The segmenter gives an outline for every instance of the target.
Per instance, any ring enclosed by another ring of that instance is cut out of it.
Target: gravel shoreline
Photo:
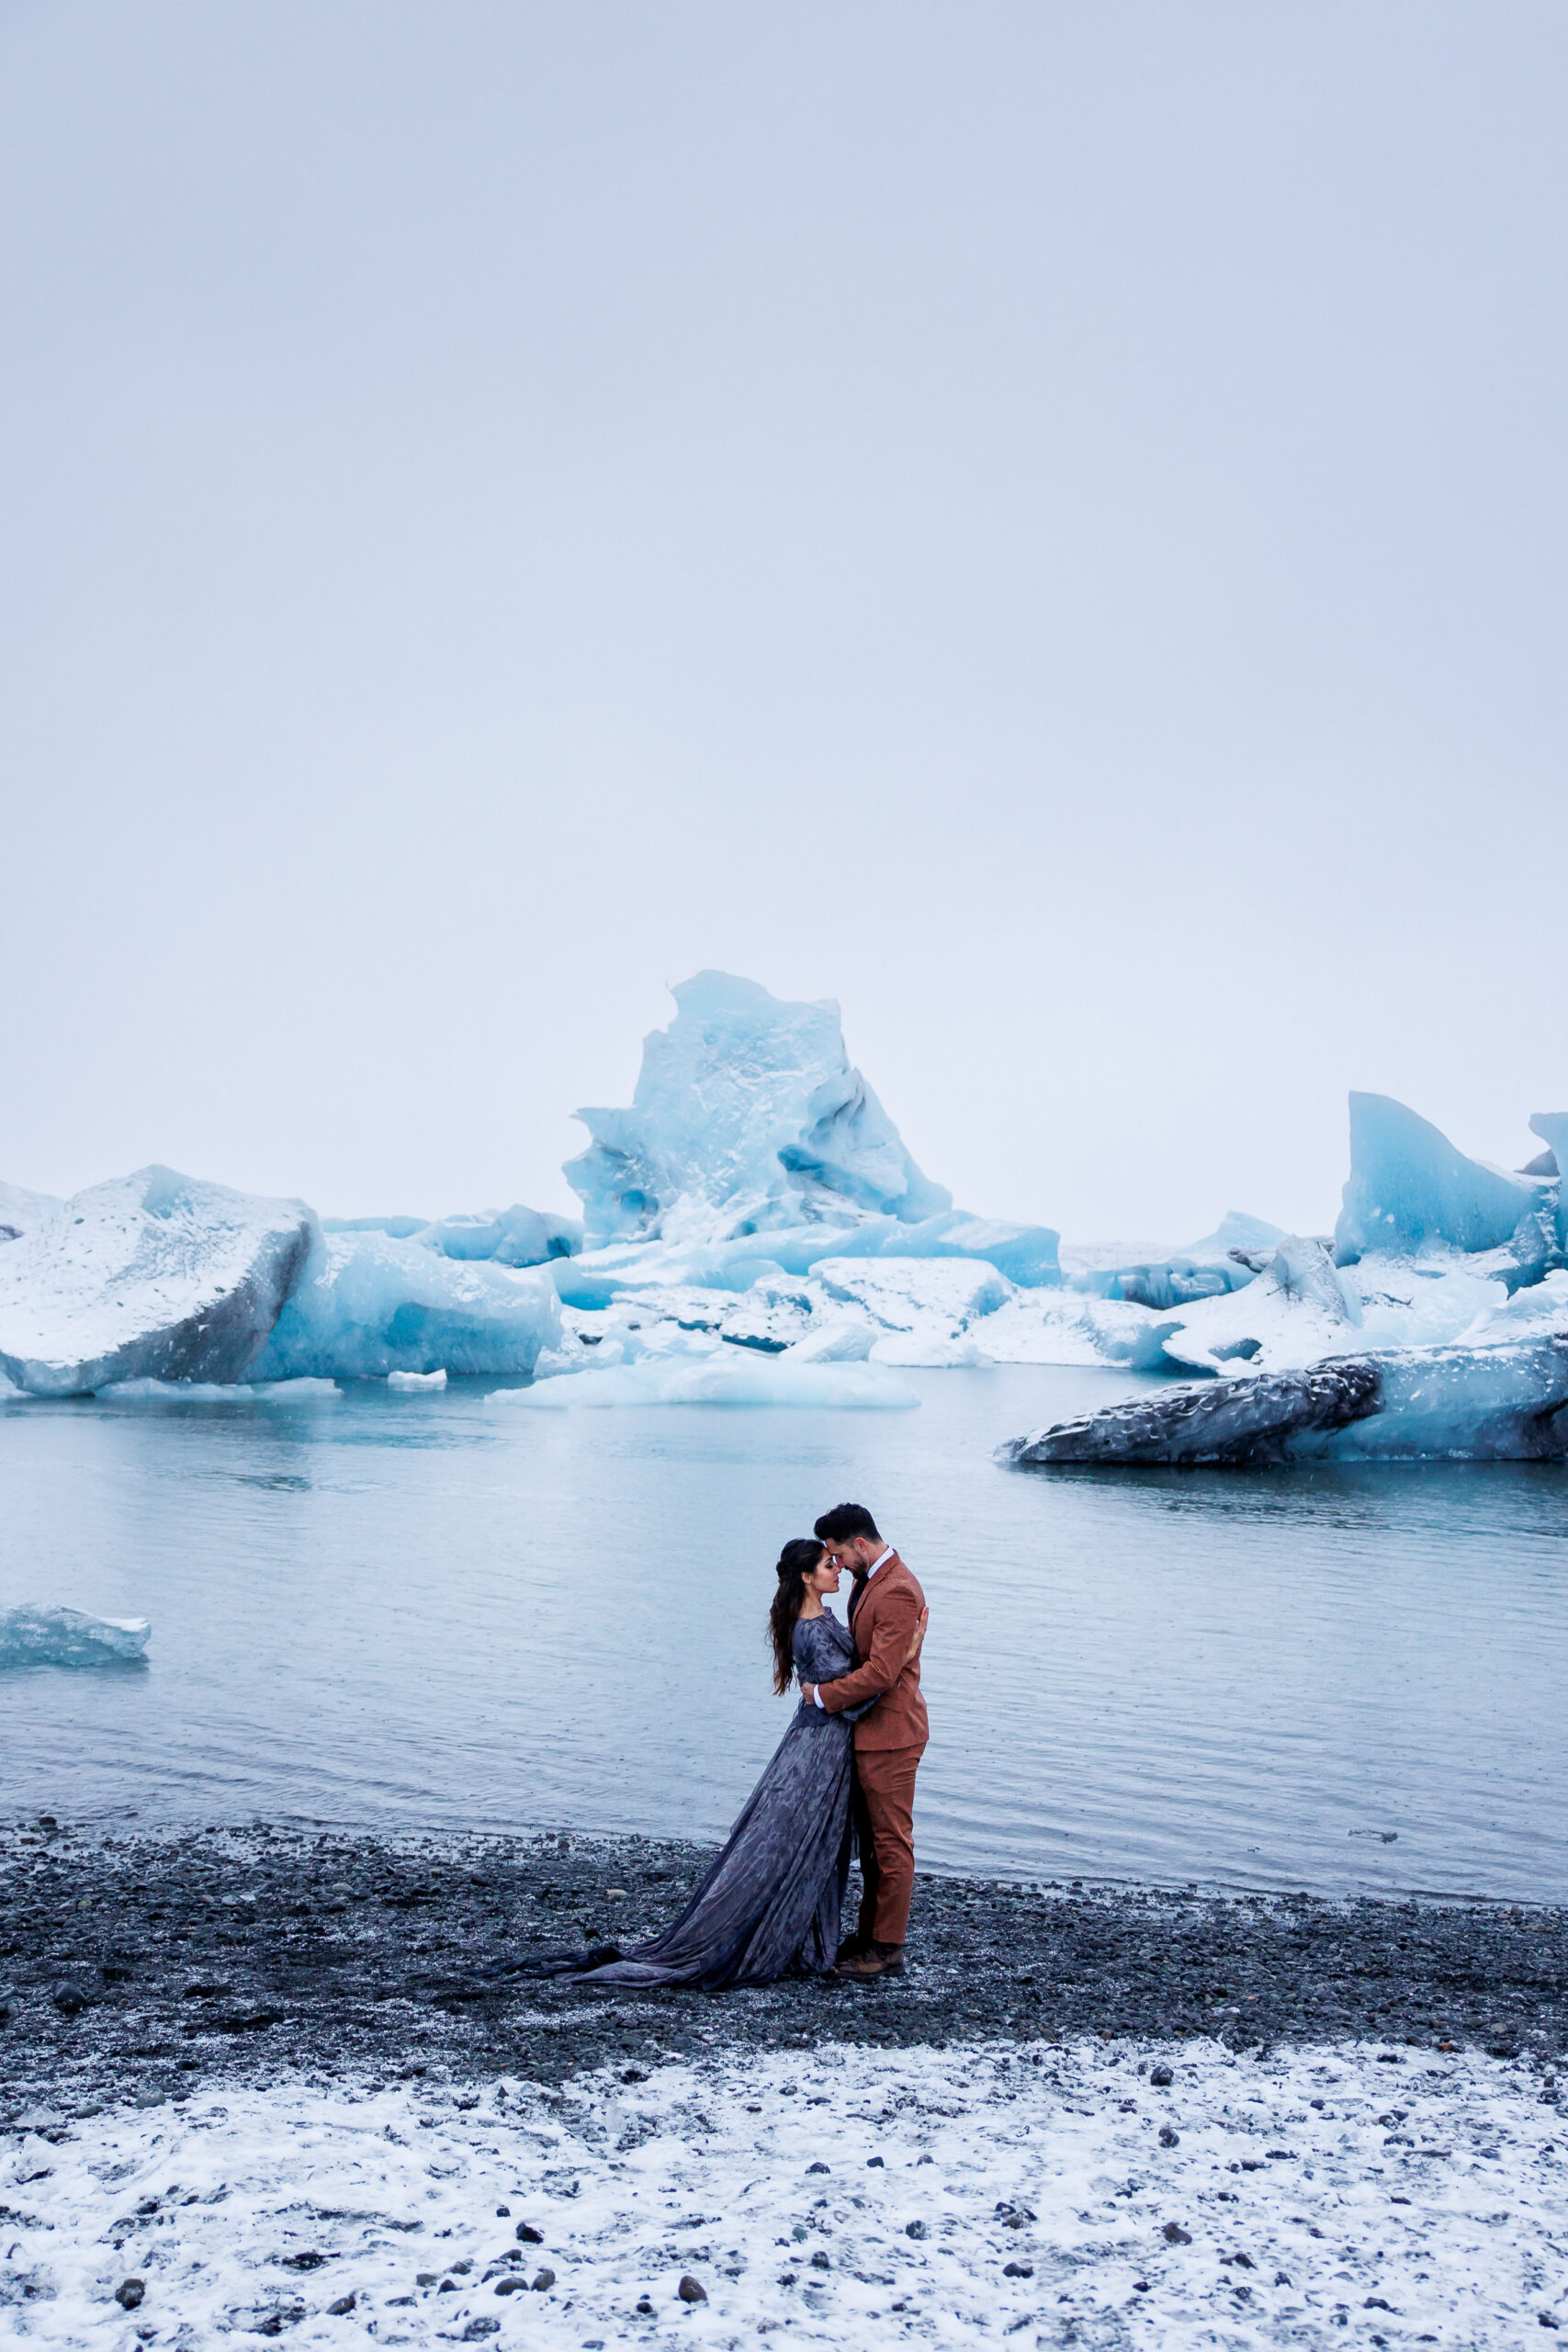
[[[46,1822],[0,1832],[0,2124],[46,2107],[73,2117],[130,2097],[152,2105],[220,2079],[281,2080],[291,2068],[480,2082],[503,2072],[551,2086],[593,2067],[737,2048],[789,2050],[826,2041],[888,2050],[1100,2037],[1219,2040],[1236,2049],[1360,2040],[1554,2059],[1568,2049],[1568,1909],[1499,1904],[1352,1901],[921,1876],[918,1885],[906,1976],[868,1987],[802,1980],[718,1996],[684,1992],[613,1996],[514,1978],[476,1989],[473,1971],[551,1946],[635,1941],[670,1918],[713,1852],[692,1843],[569,1834],[501,1838],[221,1828],[180,1835],[77,1833]]]

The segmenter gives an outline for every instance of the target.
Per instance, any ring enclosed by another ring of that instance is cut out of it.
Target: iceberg
[[[488,1261],[513,1267],[531,1266],[578,1253],[582,1249],[582,1226],[578,1220],[515,1204],[509,1209],[455,1215],[434,1220],[410,1215],[321,1220],[323,1233],[379,1233],[394,1239],[416,1239],[424,1247],[446,1257],[466,1261]]]
[[[1229,1295],[1247,1286],[1254,1278],[1256,1267],[1236,1259],[1223,1262],[1198,1263],[1181,1255],[1165,1260],[1122,1268],[1110,1275],[1100,1295],[1160,1312]]]
[[[813,1225],[703,1244],[627,1243],[605,1246],[553,1264],[552,1272],[565,1305],[600,1308],[620,1295],[693,1286],[744,1292],[761,1284],[809,1274],[827,1260],[852,1257],[972,1261],[991,1266],[1013,1284],[1035,1289],[1061,1283],[1055,1230],[973,1217],[954,1212],[907,1226],[893,1218],[873,1218],[854,1227]]]
[[[1184,1368],[1238,1374],[1249,1365],[1258,1372],[1308,1364],[1344,1347],[1361,1319],[1359,1299],[1337,1270],[1329,1245],[1317,1238],[1284,1237],[1269,1255],[1258,1273],[1241,1290],[1209,1298],[1185,1309],[1162,1341],[1166,1357]]]
[[[874,1341],[868,1359],[870,1363],[927,1369],[970,1369],[989,1367],[993,1361],[981,1341],[967,1332],[936,1333],[919,1329],[905,1333],[894,1332]]]
[[[1139,1396],[1010,1442],[998,1451],[998,1459],[1014,1465],[1080,1464],[1100,1464],[1232,1465],[1276,1463],[1286,1458],[1290,1440],[1320,1428],[1342,1428],[1359,1415],[1378,1410],[1379,1378],[1371,1360],[1351,1359],[1252,1378],[1230,1378]]]
[[[1370,1351],[1438,1344],[1467,1336],[1475,1321],[1508,1301],[1508,1286],[1499,1276],[1474,1270],[1463,1260],[1425,1263],[1369,1254],[1340,1272],[1340,1280],[1359,1302],[1360,1345]],[[1541,1284],[1518,1292],[1520,1298],[1539,1296]]]
[[[1331,1358],[1303,1368],[1191,1385],[1138,1397],[1009,1442],[998,1458],[1015,1465],[1111,1464],[1258,1466],[1321,1460],[1562,1460],[1568,1457],[1568,1329],[1534,1337]]]
[[[1054,1293],[1018,1293],[987,1318],[975,1338],[990,1363],[1121,1366],[1142,1372],[1171,1373],[1175,1367],[1165,1352],[1165,1341],[1181,1328],[1177,1317],[1159,1316],[1140,1306],[1069,1289]]]
[[[1228,1210],[1214,1231],[1196,1241],[1188,1243],[1172,1253],[1173,1257],[1188,1263],[1207,1264],[1233,1261],[1250,1253],[1266,1252],[1286,1238],[1284,1230],[1247,1212]]]
[[[371,1216],[352,1219],[321,1218],[321,1230],[326,1234],[372,1232],[381,1233],[397,1239],[410,1238],[429,1229],[432,1220],[421,1216],[393,1215],[389,1216]]]
[[[1551,1227],[1556,1189],[1541,1179],[1506,1171],[1463,1156],[1437,1127],[1386,1095],[1350,1093],[1351,1170],[1335,1234],[1336,1257],[1343,1267],[1371,1252],[1388,1256],[1499,1253],[1498,1269],[1512,1288],[1543,1272],[1555,1238]]]
[[[1457,1333],[1442,1332],[1441,1339],[1460,1337],[1471,1347],[1487,1347],[1558,1333],[1568,1333],[1568,1272],[1558,1268],[1546,1275],[1540,1283],[1520,1288],[1510,1295],[1499,1281],[1473,1284],[1487,1294],[1471,1321]],[[1447,1284],[1433,1284],[1432,1289],[1443,1289]],[[1452,1276],[1451,1283],[1464,1279]]]
[[[919,1406],[919,1393],[891,1371],[868,1363],[797,1361],[789,1354],[770,1356],[716,1344],[710,1351],[670,1352],[495,1393],[486,1402],[500,1406],[548,1410],[646,1406],[783,1407],[824,1409],[908,1409]]]
[[[389,1394],[436,1394],[445,1391],[447,1384],[447,1376],[445,1367],[426,1374],[393,1370],[388,1376],[387,1385]]]
[[[952,1194],[922,1175],[865,1079],[848,1062],[836,1003],[780,1001],[754,981],[707,970],[672,989],[678,1013],[666,1030],[649,1035],[631,1107],[580,1110],[592,1142],[564,1172],[583,1202],[587,1249],[623,1239],[716,1241],[813,1223],[855,1224],[873,1215],[917,1223],[952,1209]]]
[[[56,1197],[32,1192],[0,1181],[0,1245],[21,1238],[51,1219],[65,1204]]]
[[[878,1336],[874,1326],[863,1319],[846,1317],[823,1321],[790,1344],[786,1351],[792,1363],[835,1363],[868,1361]]]
[[[858,1306],[886,1329],[910,1332],[937,1319],[950,1330],[959,1330],[998,1310],[1010,1297],[1009,1283],[987,1262],[887,1258],[868,1262],[846,1256],[821,1261],[815,1270],[818,1282],[833,1304]]]
[[[766,1352],[790,1351],[802,1361],[821,1359],[963,1367],[1000,1363],[1119,1364],[1169,1373],[1176,1368],[1163,1343],[1183,1327],[1180,1316],[1161,1317],[1138,1306],[1060,1288],[1022,1290],[984,1261],[843,1257],[815,1259],[811,1272],[797,1276],[750,1261],[750,1288],[736,1291],[660,1280],[671,1264],[621,1266],[612,1280],[596,1274],[585,1284],[553,1268],[568,1297],[563,1308],[566,1340],[536,1365],[541,1377],[588,1367],[584,1348],[610,1350],[592,1362],[618,1361],[659,1345],[659,1332],[680,1327]]]
[[[1559,1250],[1568,1253],[1568,1182],[1563,1182],[1563,1171],[1568,1169],[1568,1113],[1556,1114],[1538,1113],[1529,1117],[1529,1127],[1549,1148],[1541,1159],[1547,1165],[1532,1161],[1530,1169],[1556,1182],[1556,1237]]]
[[[808,1277],[790,1277],[774,1265],[742,1293],[657,1283],[624,1288],[602,1308],[564,1310],[567,1340],[536,1367],[542,1377],[627,1361],[687,1344],[681,1334],[696,1334],[765,1354],[789,1353],[795,1363],[862,1361],[914,1365],[986,1364],[990,1359],[974,1329],[1015,1296],[1055,1296],[1055,1293],[1021,1294],[988,1263],[981,1261],[846,1257],[821,1260]],[[818,1353],[818,1338],[830,1333],[826,1353]]]
[[[1200,1294],[1160,1313],[1141,1301],[1077,1291],[1037,1297],[1016,1293],[976,1330],[976,1338],[991,1363],[1122,1364],[1144,1372],[1199,1371],[1240,1375],[1305,1364],[1346,1346],[1361,1320],[1355,1286],[1336,1268],[1327,1243],[1314,1237],[1280,1236],[1272,1249],[1256,1251],[1258,1272],[1248,1271],[1244,1286]],[[1500,1285],[1469,1284],[1462,1312],[1454,1312],[1430,1336],[1450,1337],[1472,1321],[1480,1306],[1503,1294]]]
[[[468,1261],[484,1261],[516,1268],[529,1267],[579,1253],[584,1244],[581,1222],[516,1204],[508,1209],[450,1216],[433,1222],[414,1236],[422,1245],[449,1258]]]
[[[972,1328],[1004,1306],[1011,1294],[1010,1283],[987,1262],[950,1259],[839,1258],[822,1261],[814,1271],[823,1296],[823,1313],[830,1319],[841,1319],[845,1309],[858,1310],[871,1328],[870,1361],[911,1366],[964,1367],[987,1363],[983,1341],[974,1338]]]
[[[276,1382],[304,1376],[384,1378],[393,1372],[502,1375],[531,1373],[541,1351],[558,1346],[561,1334],[560,1305],[548,1271],[447,1259],[411,1240],[373,1230],[321,1234],[254,1370],[256,1382]]]
[[[30,1395],[83,1394],[133,1378],[233,1382],[250,1371],[305,1262],[318,1227],[303,1202],[254,1196],[153,1166],[81,1193],[58,1206],[21,1238],[0,1246],[0,1373]]]
[[[99,1666],[140,1658],[145,1651],[152,1627],[144,1618],[104,1618],[71,1607],[28,1604],[0,1612],[0,1665],[38,1664],[70,1666]]]
[[[1055,1228],[983,1218],[958,1211],[950,1211],[908,1225],[891,1218],[874,1220],[856,1230],[832,1238],[820,1252],[821,1257],[860,1256],[905,1259],[972,1260],[989,1265],[1016,1286],[1031,1288],[1056,1286],[1062,1280],[1058,1251],[1059,1235]],[[819,1264],[819,1258],[814,1254],[806,1260],[806,1269]]]
[[[1212,1234],[1179,1248],[1121,1255],[1110,1248],[1076,1248],[1071,1253],[1071,1285],[1102,1297],[1121,1300],[1162,1312],[1239,1290],[1250,1283],[1268,1253],[1285,1238],[1281,1229],[1247,1213],[1231,1210]]]

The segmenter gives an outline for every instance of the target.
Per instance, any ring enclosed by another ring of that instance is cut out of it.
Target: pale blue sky
[[[561,1202],[574,1103],[626,1100],[666,981],[712,964],[842,1004],[850,1043],[924,1166],[968,1205],[1093,1234],[1183,1238],[1235,1204],[1310,1230],[1333,1222],[1350,1085],[1395,1092],[1485,1156],[1528,1158],[1527,1114],[1563,1106],[1566,17],[1553,5],[292,5],[0,6],[0,496],[3,500],[0,1175],[65,1190],[153,1159],[348,1213]]]

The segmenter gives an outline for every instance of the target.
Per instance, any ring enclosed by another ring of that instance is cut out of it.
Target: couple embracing
[[[583,1983],[628,1987],[686,1984],[712,1989],[771,1982],[790,1972],[869,1981],[900,1970],[914,1877],[912,1808],[916,1772],[929,1733],[919,1682],[919,1657],[928,1614],[919,1585],[863,1507],[846,1503],[818,1519],[813,1538],[786,1543],[777,1565],[777,1589],[769,1616],[777,1692],[798,1680],[802,1702],[723,1849],[679,1918],[656,1939],[625,1953],[596,1953],[549,1973],[570,1973]],[[840,1925],[852,1851],[858,1844],[863,1886],[857,1932],[840,1946]],[[852,1580],[845,1623],[828,1605],[847,1569]]]

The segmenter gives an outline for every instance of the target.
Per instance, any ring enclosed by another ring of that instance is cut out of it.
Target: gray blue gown
[[[716,1860],[677,1920],[657,1939],[597,1966],[565,1970],[585,1984],[641,1988],[685,1984],[710,1989],[769,1983],[791,1971],[822,1974],[834,1965],[852,1847],[852,1724],[875,1701],[832,1714],[803,1701]],[[830,1611],[795,1623],[793,1657],[801,1681],[832,1681],[854,1665],[853,1637]]]

